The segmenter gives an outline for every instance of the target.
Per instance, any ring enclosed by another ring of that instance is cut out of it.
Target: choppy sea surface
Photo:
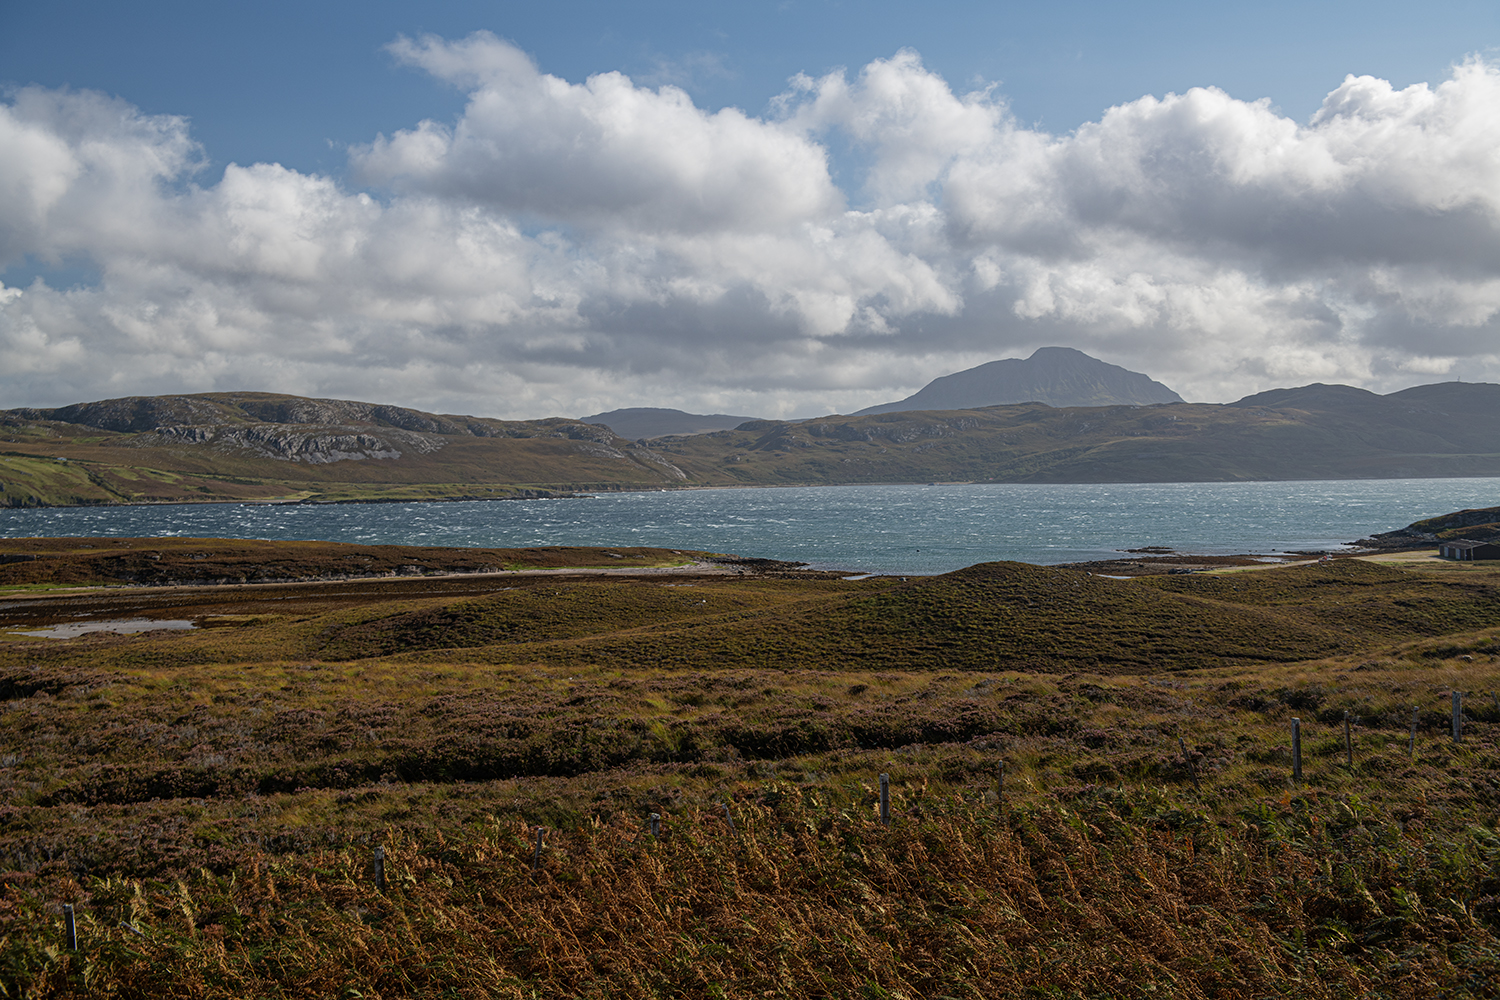
[[[1006,559],[1042,564],[1107,558],[1125,549],[1157,545],[1204,555],[1328,549],[1426,517],[1464,508],[1500,505],[1500,479],[1453,479],[1089,485],[963,484],[714,489],[604,494],[578,499],[330,505],[218,504],[0,510],[0,536],[169,536],[323,540],[373,544],[509,547],[556,545],[660,546],[802,561],[819,568],[914,575],[940,573],[985,561]]]

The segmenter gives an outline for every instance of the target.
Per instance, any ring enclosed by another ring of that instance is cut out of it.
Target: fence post
[[[1348,711],[1344,711],[1344,739],[1346,751],[1346,766],[1352,769],[1352,748],[1351,725],[1350,715]]]
[[[879,775],[879,807],[881,824],[888,826],[890,821],[889,776],[885,772]]]
[[[386,890],[385,859],[385,853],[383,847],[375,847],[372,854],[372,863],[373,879],[378,892],[384,894]]]
[[[652,837],[659,837],[660,833],[660,824],[661,818],[660,814],[652,812],[649,816],[649,832]]]
[[[723,807],[731,831],[738,839],[739,832],[735,823],[728,803],[726,802]]]
[[[544,827],[538,825],[535,829],[535,844],[532,863],[533,879],[540,868],[540,861],[544,838]]]
[[[1418,708],[1414,704],[1412,714],[1412,720],[1410,733],[1408,753],[1409,759],[1414,759],[1414,751],[1415,739],[1417,731],[1419,712]]]
[[[1455,744],[1461,743],[1462,733],[1462,693],[1454,689],[1452,693],[1452,737]]]
[[[1002,823],[1004,821],[1005,809],[1004,802],[1005,762],[1002,760],[997,763],[997,802],[998,816]]]
[[[1293,758],[1293,776],[1294,782],[1299,788],[1302,780],[1301,742],[1301,730],[1300,718],[1295,717],[1291,720],[1292,724]]]
[[[1195,791],[1201,794],[1201,787],[1197,773],[1194,765],[1190,758],[1183,738],[1179,735],[1178,739],[1181,752],[1195,787]]]
[[[74,908],[73,904],[63,904],[63,910],[67,942],[67,946],[70,951],[78,951],[77,935]]]

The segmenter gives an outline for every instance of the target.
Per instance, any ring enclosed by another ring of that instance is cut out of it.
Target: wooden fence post
[[[1006,763],[1002,760],[997,763],[997,806],[999,819],[1003,822],[1005,813],[1004,794],[1005,773]]]
[[[385,859],[385,853],[383,847],[375,847],[372,853],[372,869],[373,879],[377,892],[384,894],[386,890]]]
[[[879,807],[881,824],[888,826],[890,822],[889,775],[883,772],[879,777]]]
[[[1455,744],[1461,743],[1462,735],[1462,693],[1454,689],[1452,693],[1452,737]]]
[[[1201,795],[1201,787],[1197,773],[1194,765],[1190,758],[1183,738],[1180,735],[1178,738],[1180,749],[1194,785],[1197,792]]]
[[[74,908],[73,904],[63,904],[63,910],[67,942],[67,946],[70,951],[78,952],[78,945]]]
[[[1350,715],[1348,711],[1344,711],[1344,738],[1346,753],[1346,766],[1352,769],[1352,747],[1351,724]]]
[[[535,844],[532,862],[533,879],[540,868],[540,863],[541,855],[544,839],[544,827],[538,825],[535,829]]]
[[[1413,705],[1412,718],[1408,751],[1409,760],[1414,758],[1414,753],[1415,739],[1417,732],[1419,713],[1417,706]]]
[[[660,833],[660,824],[661,818],[660,814],[652,812],[649,816],[649,832],[652,837],[659,837]]]
[[[1301,729],[1300,718],[1294,717],[1292,721],[1292,736],[1293,746],[1292,750],[1293,760],[1293,776],[1294,782],[1299,788],[1302,781],[1301,738]]]
[[[738,839],[739,833],[731,812],[729,804],[725,802],[723,808],[731,831]]]

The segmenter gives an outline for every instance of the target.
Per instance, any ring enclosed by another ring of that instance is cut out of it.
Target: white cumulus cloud
[[[455,45],[433,37],[400,41],[391,47],[399,58],[470,90],[467,108],[455,127],[427,121],[355,152],[354,168],[368,181],[593,228],[623,227],[632,232],[773,231],[826,218],[842,209],[843,196],[830,179],[825,148],[778,123],[753,119],[734,107],[707,114],[677,87],[641,88],[619,72],[602,73],[576,85],[540,72],[521,51],[483,32]]]
[[[210,178],[185,121],[92,93],[25,88],[0,103],[0,267],[87,264],[99,278],[75,287],[45,278],[0,290],[0,405],[53,404],[130,393],[260,387],[518,417],[643,405],[782,415],[853,409],[909,393],[934,376],[1047,344],[1067,344],[1154,375],[1192,398],[1225,399],[1277,385],[1340,380],[1384,390],[1448,375],[1500,378],[1500,70],[1476,58],[1455,67],[1448,80],[1398,90],[1382,80],[1350,75],[1305,123],[1210,87],[1129,102],[1064,136],[1018,124],[993,87],[960,94],[907,50],[849,73],[795,78],[764,115],[700,108],[674,86],[647,87],[611,71],[574,83],[547,74],[513,45],[482,32],[456,41],[427,37],[393,42],[394,57],[464,89],[468,105],[453,122],[423,121],[352,150],[348,178],[309,174],[272,164],[232,165]],[[842,180],[832,167],[834,147],[855,149],[856,176]]]

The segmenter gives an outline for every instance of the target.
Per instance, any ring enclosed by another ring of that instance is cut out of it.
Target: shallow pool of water
[[[95,632],[111,632],[119,634],[132,634],[161,629],[182,630],[196,628],[195,623],[189,620],[166,620],[135,618],[131,619],[97,620],[61,624],[42,629],[35,629],[11,631],[6,634],[42,638],[72,638]]]

